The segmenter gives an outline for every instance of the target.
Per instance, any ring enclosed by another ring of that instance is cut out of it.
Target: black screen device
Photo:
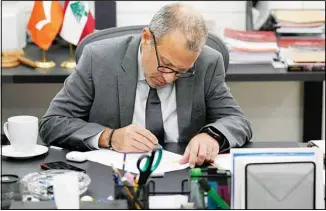
[[[41,168],[45,170],[56,169],[62,169],[71,170],[81,172],[87,173],[86,172],[85,170],[72,165],[62,161],[57,161],[55,162],[43,163],[41,164]]]

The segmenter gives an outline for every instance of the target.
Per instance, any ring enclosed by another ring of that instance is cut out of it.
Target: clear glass
[[[31,173],[24,176],[24,177],[21,181],[21,192],[23,196],[23,198],[30,197],[35,198],[41,201],[44,201],[53,199],[52,179],[54,176],[68,172],[72,172],[69,170],[46,170],[48,171],[37,172]],[[78,172],[78,176],[79,186],[80,195],[86,192],[88,187],[91,182],[91,181],[90,177],[86,174],[82,172]]]

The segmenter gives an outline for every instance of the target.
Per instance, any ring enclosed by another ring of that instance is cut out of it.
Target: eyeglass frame
[[[158,71],[162,73],[168,73],[166,74],[173,73],[179,78],[189,78],[195,75],[196,69],[196,64],[195,62],[194,66],[188,69],[187,72],[181,72],[181,73],[172,68],[165,66],[161,65],[158,53],[157,44],[156,39],[154,33],[150,30],[149,30],[153,37],[155,51],[156,55],[157,63],[158,63],[157,70]],[[160,68],[171,70],[169,72],[163,71],[160,70]],[[191,69],[195,69],[193,71],[189,72]]]

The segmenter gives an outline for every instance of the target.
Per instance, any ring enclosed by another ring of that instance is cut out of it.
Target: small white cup
[[[79,191],[78,176],[77,172],[68,172],[53,177],[52,183],[53,187],[54,198],[57,209],[79,209],[80,205]]]
[[[10,142],[14,151],[24,153],[32,151],[36,146],[37,142],[38,132],[38,118],[33,116],[14,116],[9,118],[8,118],[7,122],[4,123],[3,129],[6,136]]]

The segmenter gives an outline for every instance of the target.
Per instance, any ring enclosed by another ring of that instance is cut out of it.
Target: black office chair
[[[85,37],[80,43],[77,47],[75,54],[76,63],[78,63],[78,61],[82,53],[84,46],[89,43],[99,40],[110,38],[127,35],[130,34],[140,34],[142,30],[142,29],[146,27],[146,25],[136,25],[134,26],[130,26],[111,28],[106,29],[98,31],[95,32]],[[207,45],[221,53],[223,57],[225,69],[225,73],[227,71],[229,63],[229,53],[227,48],[221,39],[214,35],[210,33],[209,32],[208,38],[206,44]]]

